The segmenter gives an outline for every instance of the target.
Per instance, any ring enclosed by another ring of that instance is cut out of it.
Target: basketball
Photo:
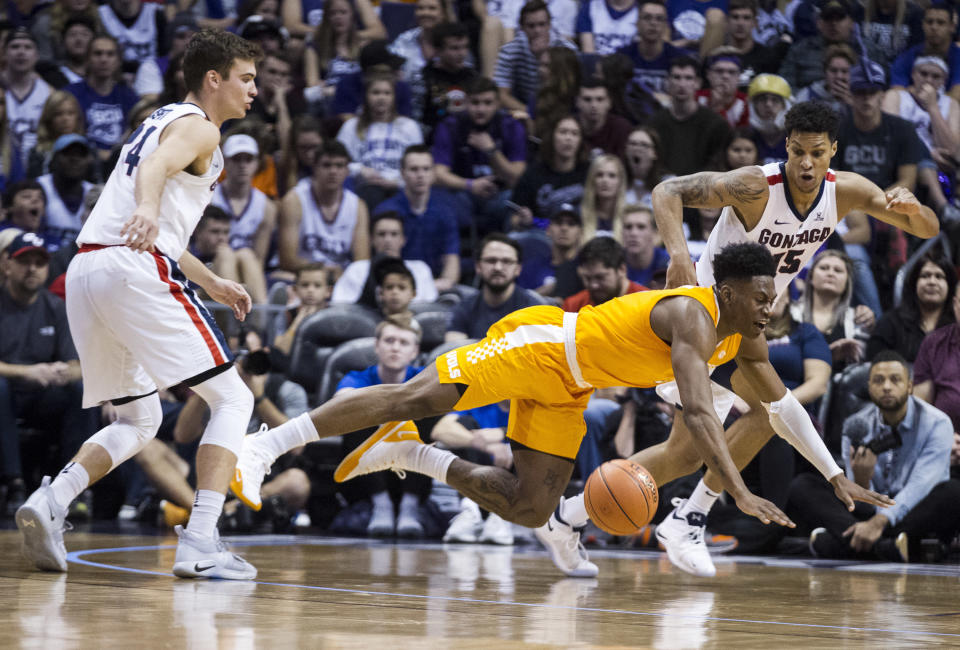
[[[652,477],[646,469],[640,465],[625,459],[616,459],[604,463],[591,474],[586,483],[584,498],[586,510],[591,520],[601,529],[613,535],[623,536],[632,534],[650,522],[657,510],[659,498],[657,487]]]

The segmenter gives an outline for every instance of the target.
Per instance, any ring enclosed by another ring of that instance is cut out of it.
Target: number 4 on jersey
[[[140,158],[139,154],[145,142],[157,127],[151,125],[143,134],[139,141],[128,153],[123,162],[127,167],[126,175],[130,176],[135,168],[140,163]],[[134,142],[143,130],[142,123],[133,133],[128,140],[126,144]]]

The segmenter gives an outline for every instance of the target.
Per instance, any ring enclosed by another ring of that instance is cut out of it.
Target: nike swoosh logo
[[[790,223],[789,221],[784,221],[776,220],[773,222],[777,225],[786,225]]]
[[[195,563],[194,570],[199,573],[200,572],[204,572],[215,567],[216,565],[215,563],[211,563],[207,566],[201,566],[200,563]]]

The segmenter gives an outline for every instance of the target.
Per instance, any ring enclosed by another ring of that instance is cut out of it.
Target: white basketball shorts
[[[736,396],[734,392],[712,380],[711,385],[714,408],[722,424],[725,420],[733,406]],[[676,381],[671,381],[656,386],[656,392],[663,400],[675,406],[682,406],[678,387]]]
[[[175,261],[159,253],[138,253],[127,247],[85,245],[69,265],[65,285],[67,314],[72,335],[80,359],[84,389],[83,407],[91,407],[109,400],[145,395],[159,388],[169,387],[231,361],[232,357],[224,338],[209,312],[200,301]]]

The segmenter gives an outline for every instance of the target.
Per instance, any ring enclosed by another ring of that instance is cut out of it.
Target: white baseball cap
[[[227,159],[242,153],[246,153],[255,156],[259,156],[259,149],[256,141],[253,137],[243,134],[237,134],[229,137],[225,142],[223,148],[223,154]]]

